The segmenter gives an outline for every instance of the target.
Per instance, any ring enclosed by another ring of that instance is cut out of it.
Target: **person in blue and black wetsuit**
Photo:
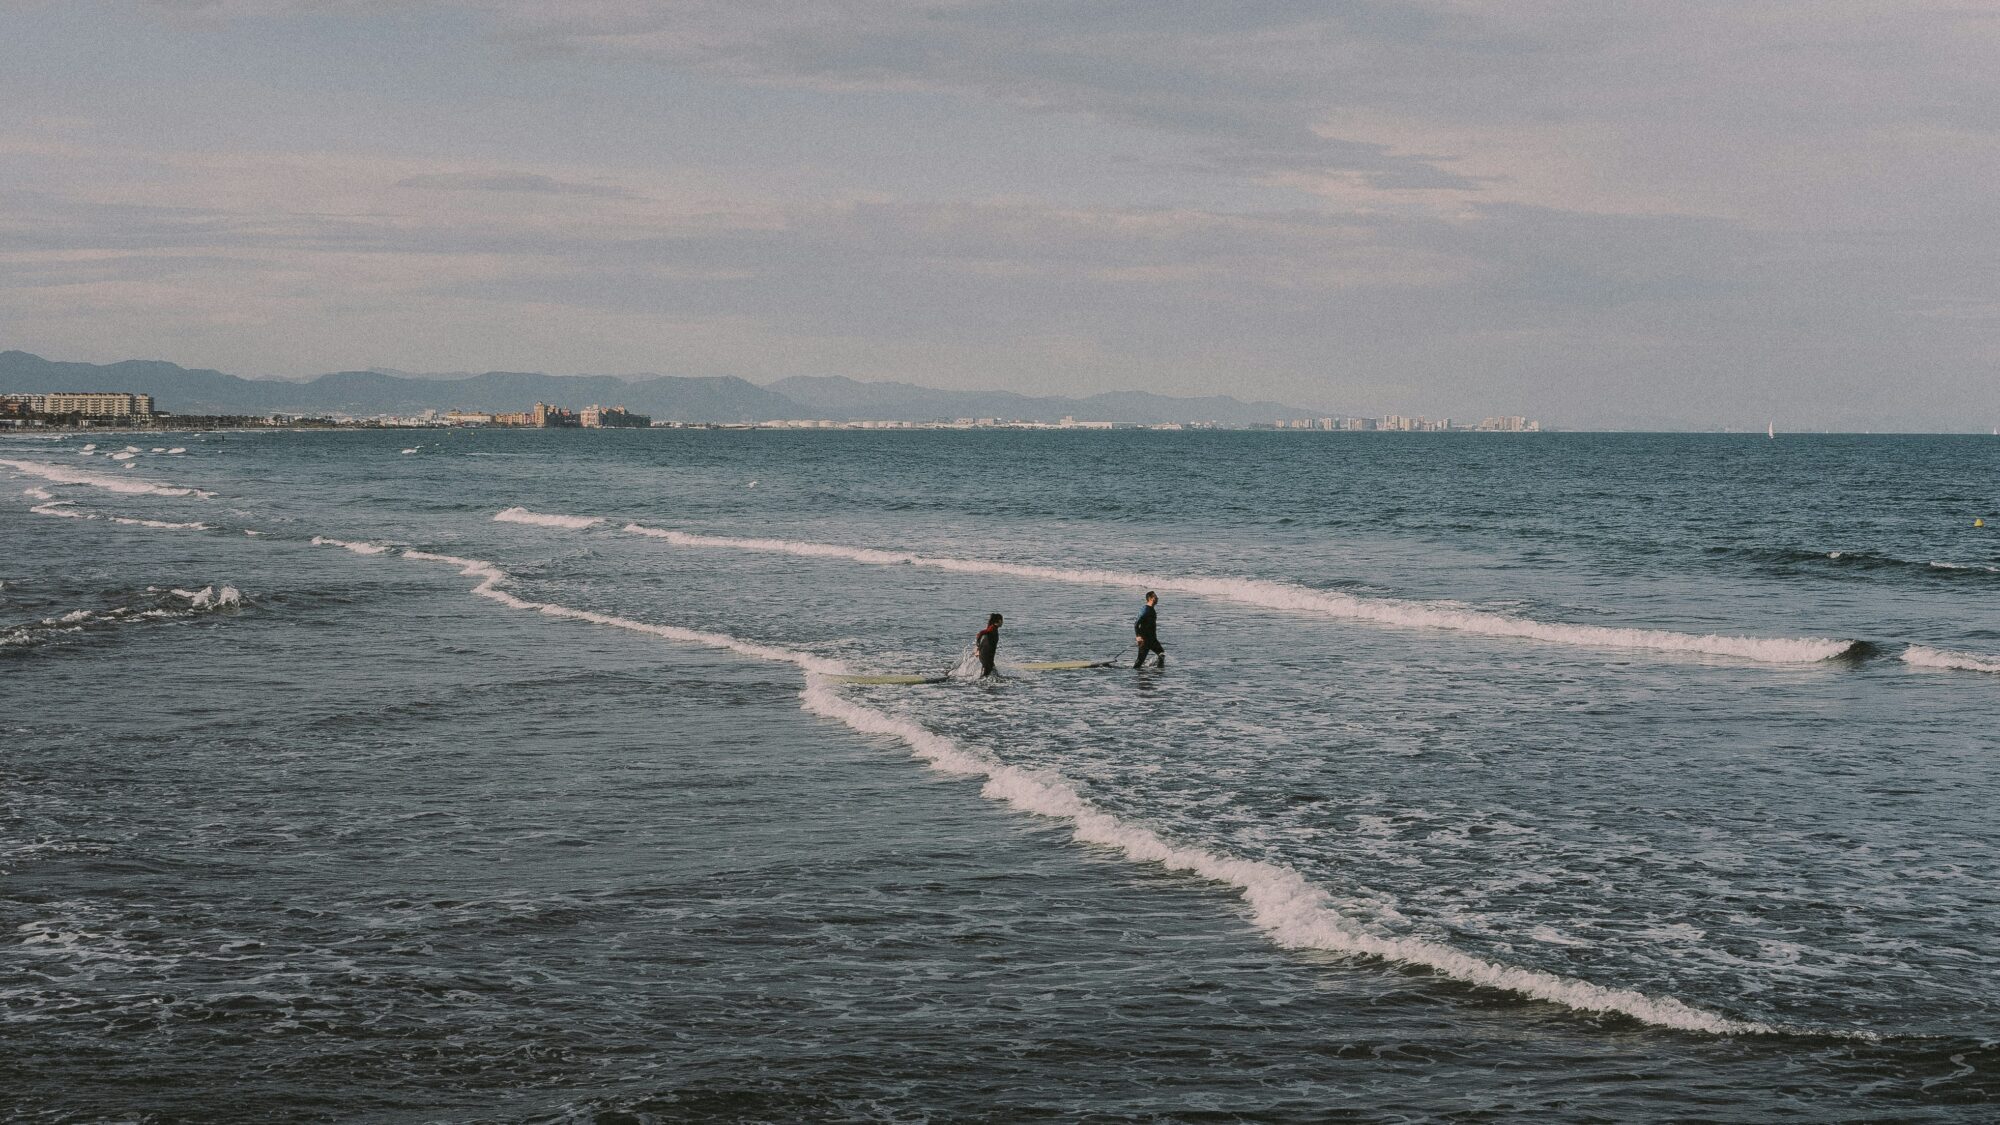
[[[1149,591],[1145,596],[1145,606],[1135,623],[1135,639],[1138,651],[1134,665],[1135,669],[1143,666],[1149,654],[1157,654],[1157,667],[1165,668],[1165,652],[1157,637],[1157,593]]]

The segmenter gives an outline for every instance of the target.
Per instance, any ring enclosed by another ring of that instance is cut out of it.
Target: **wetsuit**
[[[982,677],[995,675],[995,660],[999,638],[999,625],[989,625],[977,635],[975,643],[976,653],[982,668]]]
[[[1158,654],[1158,666],[1164,667],[1166,653],[1157,638],[1157,615],[1154,605],[1147,605],[1135,622],[1135,633],[1137,637],[1138,653],[1133,668],[1142,667],[1149,654]]]

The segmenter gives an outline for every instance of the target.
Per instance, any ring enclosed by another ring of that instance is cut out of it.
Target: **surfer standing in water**
[[[1165,652],[1157,637],[1157,593],[1150,591],[1145,594],[1145,606],[1135,623],[1135,640],[1139,651],[1133,667],[1137,669],[1143,666],[1149,653],[1157,654],[1157,668],[1165,668]]]
[[[1003,616],[999,613],[991,613],[985,628],[977,636],[975,642],[975,650],[982,669],[981,678],[995,676],[995,660]]]

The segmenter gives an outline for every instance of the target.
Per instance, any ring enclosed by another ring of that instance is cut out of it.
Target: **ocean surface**
[[[1974,437],[743,431],[142,434],[0,439],[0,1116],[28,1120],[1102,1120],[1987,1121],[2000,1106],[2000,438]],[[1121,659],[1145,590],[1158,590],[1166,668],[1031,672],[1010,663]],[[970,640],[993,610],[1006,614],[999,679],[968,677]],[[866,686],[837,675],[951,671],[942,684]]]

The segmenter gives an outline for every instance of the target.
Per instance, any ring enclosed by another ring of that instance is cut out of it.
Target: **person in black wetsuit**
[[[1165,652],[1157,637],[1157,593],[1149,591],[1145,596],[1145,607],[1135,623],[1135,636],[1138,652],[1134,665],[1135,669],[1143,666],[1149,653],[1157,655],[1157,667],[1165,668]]]
[[[977,636],[975,642],[976,653],[982,669],[981,678],[995,676],[995,660],[1003,616],[998,613],[992,613],[985,628]]]

